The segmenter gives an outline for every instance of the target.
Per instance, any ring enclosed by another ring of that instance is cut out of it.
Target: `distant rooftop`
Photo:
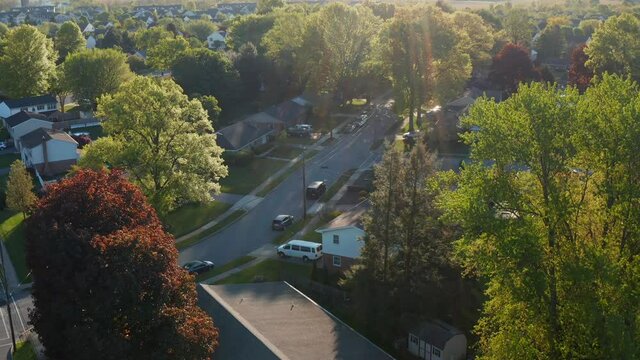
[[[30,106],[42,104],[57,103],[56,99],[51,95],[41,95],[43,96],[26,97],[18,99],[7,99],[3,101],[8,107],[13,108],[17,108]]]
[[[283,282],[224,285],[211,285],[199,284],[198,289],[200,306],[211,315],[220,330],[219,347],[214,354],[215,359],[302,359],[308,360],[343,359],[363,359],[372,360],[393,358],[378,347],[287,283]]]

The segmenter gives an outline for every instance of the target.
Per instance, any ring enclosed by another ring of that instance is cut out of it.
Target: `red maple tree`
[[[489,76],[490,80],[503,89],[510,92],[515,92],[521,82],[538,81],[541,77],[539,72],[535,68],[530,56],[529,50],[524,46],[508,42],[494,58]]]
[[[192,276],[178,266],[178,256],[173,237],[165,232],[155,212],[139,189],[125,179],[121,171],[110,172],[82,170],[72,177],[52,186],[38,204],[34,214],[27,220],[27,261],[32,270],[34,307],[31,314],[32,323],[51,359],[110,359],[171,358],[210,359],[217,344],[217,331],[210,317],[197,308],[195,286]]]
[[[569,84],[576,86],[580,92],[584,92],[589,85],[594,73],[584,65],[589,58],[585,52],[586,44],[582,44],[573,50],[571,57],[571,61],[569,70],[568,79]]]

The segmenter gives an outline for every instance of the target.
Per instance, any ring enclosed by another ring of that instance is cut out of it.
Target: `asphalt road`
[[[201,242],[181,251],[179,259],[181,264],[193,260],[211,260],[219,266],[272,242],[281,232],[271,231],[271,221],[279,214],[290,214],[299,219],[303,217],[303,199],[302,168],[300,168],[279,185],[245,216],[219,233],[205,239]],[[386,109],[374,110],[365,125],[357,131],[337,139],[306,163],[306,183],[323,179],[329,187],[347,170],[369,165],[379,160],[381,156],[381,147],[375,152],[370,150],[373,141],[384,137],[386,131],[393,122],[393,118],[384,115]],[[315,203],[307,201],[307,207],[311,208]]]
[[[14,292],[11,306],[14,331],[17,340],[22,333],[29,328],[28,320],[29,321],[28,313],[29,309],[33,307],[32,299],[29,290],[22,290],[15,293]],[[12,343],[10,332],[10,324],[6,306],[4,303],[0,308],[0,358],[5,359],[11,347]]]

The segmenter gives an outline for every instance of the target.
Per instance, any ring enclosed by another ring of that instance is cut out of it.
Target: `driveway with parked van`
[[[223,230],[190,247],[183,249],[180,254],[180,264],[194,260],[205,259],[213,261],[218,267],[234,259],[249,253],[273,241],[281,232],[272,230],[272,224],[275,217],[282,214],[292,215],[298,220],[303,218],[303,198],[306,194],[306,188],[302,183],[302,170],[301,167],[269,193],[261,202],[242,218]],[[381,158],[382,146],[372,152],[371,147],[375,140],[383,138],[387,129],[393,124],[393,118],[381,115],[384,110],[374,110],[366,124],[352,133],[346,134],[335,141],[306,163],[306,172],[307,186],[315,181],[324,181],[329,188],[347,170],[371,165]],[[318,200],[306,200],[308,210],[315,205]],[[274,245],[273,250],[275,255],[276,250]]]

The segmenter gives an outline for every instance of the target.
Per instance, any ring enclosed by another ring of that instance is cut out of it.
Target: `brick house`
[[[316,230],[322,237],[323,251],[322,266],[330,272],[344,272],[357,262],[364,244],[365,232],[362,223],[362,218],[368,207],[368,203],[364,202],[345,212],[333,220],[324,227]]]

